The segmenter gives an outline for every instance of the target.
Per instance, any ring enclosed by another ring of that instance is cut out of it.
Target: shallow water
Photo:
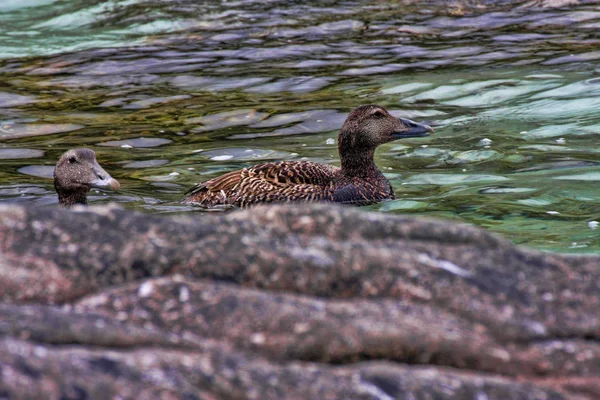
[[[350,109],[364,103],[379,103],[398,115],[433,124],[437,133],[430,138],[399,141],[380,147],[375,158],[394,186],[398,199],[365,209],[447,218],[486,227],[516,242],[542,249],[573,252],[600,252],[600,208],[600,36],[600,6],[591,1],[564,8],[543,8],[544,2],[468,2],[420,2],[417,7],[403,2],[215,2],[199,5],[197,1],[4,0],[0,10],[0,202],[57,203],[50,178],[55,160],[68,148],[86,146],[94,149],[102,166],[123,184],[120,193],[91,191],[91,203],[115,201],[126,207],[151,212],[191,212],[177,203],[189,186],[233,169],[268,160],[304,159],[337,164],[336,132]]]

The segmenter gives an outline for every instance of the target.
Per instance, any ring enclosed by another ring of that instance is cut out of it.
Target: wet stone
[[[97,144],[100,146],[116,147],[133,148],[137,148],[135,147],[143,148],[158,147],[172,142],[171,140],[162,138],[149,138],[142,137],[138,138],[122,140],[102,142]]]
[[[169,163],[169,160],[159,159],[153,159],[155,160],[136,161],[130,162],[121,166],[124,168],[138,169],[145,168],[149,168],[164,165]]]
[[[191,118],[186,121],[187,124],[196,125],[201,125],[191,130],[192,132],[197,133],[211,131],[236,126],[251,125],[265,118],[269,114],[250,109],[241,109],[236,111],[213,114],[200,117]]]
[[[43,135],[50,135],[75,131],[83,128],[83,125],[75,124],[46,124],[42,123],[38,124],[24,124],[17,123],[13,124],[3,124],[0,127],[0,139],[11,139],[33,137]]]
[[[44,156],[44,152],[40,150],[21,148],[0,148],[0,159],[15,159],[38,158]]]
[[[18,172],[23,174],[37,177],[48,178],[52,178],[54,171],[54,166],[36,165],[31,165],[29,166],[25,166],[18,169]]]
[[[239,148],[230,147],[226,149],[218,149],[205,151],[200,153],[200,157],[205,157],[213,161],[223,161],[227,160],[238,161],[267,160],[278,160],[291,157],[289,153],[278,151],[261,149]]]
[[[37,101],[34,97],[30,96],[26,96],[10,93],[0,92],[0,108],[8,107],[12,107],[24,105],[33,103]]]

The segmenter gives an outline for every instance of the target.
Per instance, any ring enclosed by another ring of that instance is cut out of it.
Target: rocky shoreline
[[[600,256],[571,256],[526,250],[477,228],[449,222],[380,214],[327,205],[263,206],[226,214],[166,216],[144,215],[109,207],[67,210],[4,206],[0,211],[0,398],[91,398],[280,399],[284,398],[357,399],[431,398],[440,399],[592,399],[600,397]]]

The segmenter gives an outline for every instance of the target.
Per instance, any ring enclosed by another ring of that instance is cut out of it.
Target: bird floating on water
[[[71,206],[77,204],[87,205],[87,195],[91,187],[95,187],[104,188],[109,187],[114,190],[118,190],[120,186],[119,182],[108,174],[97,162],[95,153],[93,150],[85,148],[78,148],[69,150],[63,154],[57,163],[54,172],[54,186],[57,193],[60,205],[67,206]]]
[[[377,105],[364,105],[356,108],[348,116],[340,130],[338,138],[338,149],[341,162],[341,167],[307,161],[286,161],[265,163],[229,172],[221,176],[196,185],[187,192],[182,203],[209,208],[228,206],[243,207],[259,203],[282,202],[316,202],[321,201],[362,205],[371,204],[387,199],[394,199],[393,188],[374,162],[374,151],[379,145],[399,139],[427,136],[434,132],[430,126],[395,117],[382,107]]]

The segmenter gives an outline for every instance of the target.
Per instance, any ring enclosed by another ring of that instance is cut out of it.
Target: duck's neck
[[[66,207],[76,205],[76,204],[87,205],[87,190],[79,190],[77,191],[58,191],[58,196],[59,204]]]
[[[370,178],[370,179],[383,177],[383,175],[374,162],[374,149],[340,149],[341,169],[346,176],[364,178]]]

